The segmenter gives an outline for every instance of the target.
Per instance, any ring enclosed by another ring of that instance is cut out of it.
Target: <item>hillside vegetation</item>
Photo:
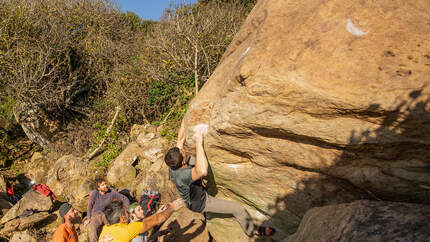
[[[74,151],[81,154],[92,152],[102,139],[107,139],[106,146],[114,156],[119,150],[119,137],[134,124],[155,123],[163,126],[162,134],[174,139],[176,129],[186,110],[188,103],[213,72],[223,53],[256,1],[233,0],[229,1],[200,1],[193,5],[174,5],[167,9],[159,22],[143,20],[131,12],[123,13],[111,1],[103,0],[0,0],[0,111],[2,160],[7,156],[11,137],[16,135],[17,125],[13,112],[17,105],[26,105],[37,111],[34,115],[39,116],[49,126],[54,143],[63,151]],[[113,118],[116,108],[120,109],[112,129],[106,134],[106,129]]]

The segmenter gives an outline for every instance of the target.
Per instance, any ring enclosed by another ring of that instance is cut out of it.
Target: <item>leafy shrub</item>
[[[133,123],[146,123],[156,121],[166,128],[165,135],[170,139],[174,139],[176,130],[187,108],[188,103],[213,72],[221,57],[242,23],[250,9],[249,1],[242,0],[220,1],[202,1],[193,5],[177,5],[167,9],[161,21],[157,22],[141,19],[132,12],[121,13],[110,0],[0,0],[0,115],[11,118],[10,111],[14,101],[29,103],[38,106],[54,119],[63,121],[65,129],[72,136],[71,143],[76,146],[73,150],[83,150],[93,147],[97,138],[102,136],[100,127],[93,127],[94,123],[107,124],[115,107],[121,106],[122,121],[116,124],[115,131],[118,135],[125,134]],[[115,141],[111,140],[108,144],[112,153],[106,153],[106,162],[116,151]],[[67,125],[71,120],[74,125]]]

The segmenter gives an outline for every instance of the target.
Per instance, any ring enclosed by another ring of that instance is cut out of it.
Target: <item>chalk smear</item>
[[[241,57],[242,59],[245,55],[246,56],[250,49],[250,47],[248,47],[244,52],[245,53],[242,53]]]
[[[232,164],[230,165],[229,166],[229,167],[234,169],[235,173],[238,174],[237,168],[241,166],[236,164]]]
[[[352,22],[350,18],[348,18],[346,22],[346,28],[348,32],[356,36],[360,37],[365,35],[369,33],[369,31],[365,32],[356,27]]]
[[[206,135],[208,131],[208,125],[206,124],[199,124],[195,126],[193,130],[195,134],[196,133],[198,133],[199,132],[203,134],[204,135]]]

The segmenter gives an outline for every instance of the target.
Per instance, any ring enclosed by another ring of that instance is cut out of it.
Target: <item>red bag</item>
[[[36,184],[38,185],[33,185],[31,189],[34,190],[36,190],[42,194],[48,197],[50,196],[52,199],[56,200],[56,198],[54,194],[47,185],[43,184]]]
[[[14,196],[15,195],[14,192],[13,184],[10,185],[12,186],[7,187],[7,194],[10,196]]]

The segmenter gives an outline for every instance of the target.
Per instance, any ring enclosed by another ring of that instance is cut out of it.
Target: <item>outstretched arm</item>
[[[203,132],[201,131],[197,131],[194,136],[196,143],[196,164],[194,168],[192,168],[192,180],[194,181],[199,179],[207,175],[208,165],[207,157],[206,156],[203,145]]]
[[[158,225],[162,223],[168,219],[173,212],[181,208],[184,204],[182,199],[177,199],[169,204],[167,209],[160,213],[155,214],[142,220],[142,224],[143,223],[142,229],[142,233],[146,232],[147,231],[153,227]]]
[[[178,137],[176,146],[180,149],[183,149],[183,147],[185,140],[185,127],[186,129],[185,125],[184,118],[181,123],[181,126],[178,132]]]

